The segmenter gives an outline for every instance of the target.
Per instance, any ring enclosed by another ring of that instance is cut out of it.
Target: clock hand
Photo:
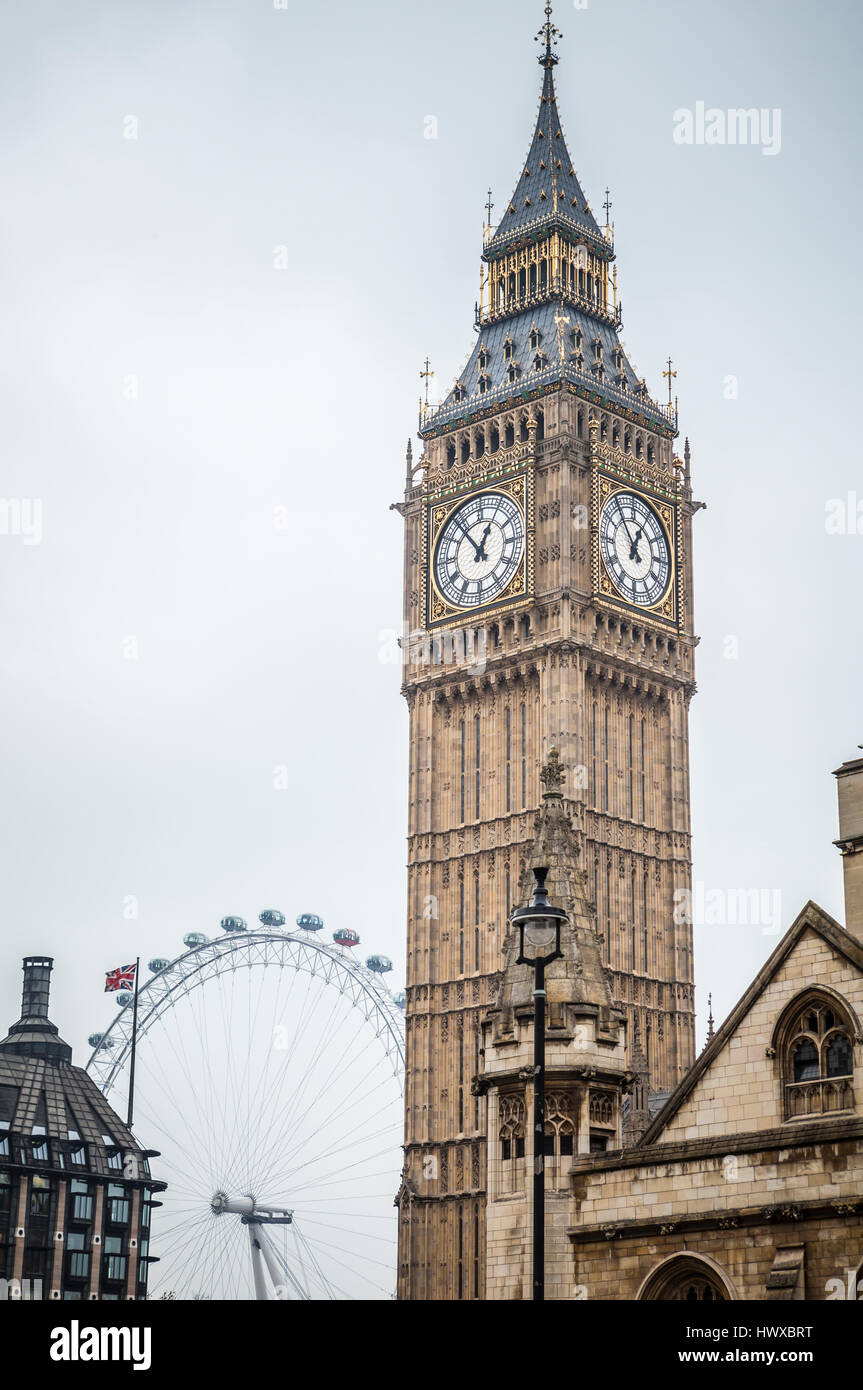
[[[643,528],[639,527],[630,547],[630,559],[641,563],[641,557],[638,548],[638,543],[642,536],[643,532]]]
[[[475,553],[475,558],[477,561],[481,559],[480,548],[471,536],[469,531],[464,531],[459,541],[459,545],[465,538],[469,541],[473,548]]]
[[[488,557],[485,551],[485,542],[489,535],[491,528],[491,521],[486,526],[477,553],[477,559],[487,560]]]
[[[623,513],[622,508],[618,504],[618,512],[620,519],[622,522],[629,538],[632,543],[633,541],[632,532],[630,531],[628,523]]]

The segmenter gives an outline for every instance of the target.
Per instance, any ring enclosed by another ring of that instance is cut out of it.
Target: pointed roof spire
[[[708,1018],[708,1024],[707,1041],[710,1042],[714,1035],[714,1020],[712,1012],[712,991],[708,996],[708,1007],[709,1011]]]
[[[495,234],[489,240],[487,250],[499,247],[527,227],[557,220],[571,233],[587,235],[605,248],[606,242],[591,212],[578,180],[563,136],[553,80],[553,68],[560,61],[553,47],[561,34],[551,20],[552,8],[549,0],[545,7],[546,21],[536,36],[536,41],[544,41],[544,48],[539,57],[544,74],[538,118],[525,165],[510,202],[506,206]]]
[[[587,875],[580,866],[581,835],[572,824],[562,791],[565,772],[556,746],[551,748],[539,775],[544,787],[541,806],[536,815],[533,844],[525,857],[525,871],[519,887],[518,903],[529,903],[533,891],[534,867],[547,871],[547,893],[552,904],[563,909],[567,917],[561,939],[562,957],[548,965],[549,999],[595,1014],[599,1010],[604,1021],[602,1027],[617,1031],[621,1018],[614,1004],[610,978],[603,966],[594,905],[589,901]],[[496,1008],[504,1010],[531,1004],[534,973],[529,966],[518,963],[518,933],[510,929],[504,948],[505,959]]]

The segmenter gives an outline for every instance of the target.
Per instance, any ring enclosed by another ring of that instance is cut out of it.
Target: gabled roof
[[[512,196],[486,249],[486,254],[499,249],[514,236],[541,222],[562,221],[572,223],[572,232],[580,231],[605,244],[578,180],[567,147],[557,106],[552,66],[549,62],[545,68],[537,121],[527,155]]]
[[[863,944],[810,899],[721,1026],[640,1140],[639,1148],[656,1143],[665,1128],[691,1094],[702,1076],[708,1071],[714,1060],[735,1033],[740,1023],[775,976],[807,930],[813,930],[833,949],[848,960],[863,972]]]

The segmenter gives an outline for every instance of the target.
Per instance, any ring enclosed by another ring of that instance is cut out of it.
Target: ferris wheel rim
[[[192,989],[204,985],[206,978],[217,978],[224,970],[237,967],[230,957],[253,946],[297,947],[298,960],[267,961],[265,957],[248,965],[286,964],[313,977],[333,973],[326,983],[338,983],[339,977],[362,993],[378,1020],[377,1037],[384,1036],[385,1051],[393,1064],[393,1072],[403,1091],[405,1071],[405,1017],[388,990],[371,971],[342,948],[302,933],[263,928],[254,931],[226,932],[181,953],[139,986],[137,1035],[138,1043],[155,1022]],[[105,1095],[120,1077],[130,1056],[132,1037],[131,1010],[127,1007],[116,1015],[96,1044],[85,1067]],[[107,1038],[122,1043],[118,1051],[104,1045]],[[177,975],[176,971],[185,963],[192,967]],[[210,966],[221,966],[208,975],[203,974]],[[360,999],[352,998],[355,1007]]]

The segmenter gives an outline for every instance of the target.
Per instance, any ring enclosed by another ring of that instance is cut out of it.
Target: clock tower
[[[410,458],[402,513],[405,523],[404,693],[410,710],[405,1168],[399,1199],[399,1297],[419,1299],[480,1299],[485,1291],[486,1101],[478,1085],[486,1010],[495,1006],[510,912],[529,898],[529,864],[542,794],[540,772],[555,747],[565,773],[565,809],[574,833],[615,1008],[620,1010],[630,1067],[636,1042],[654,1090],[673,1088],[694,1060],[692,930],[684,906],[691,879],[687,708],[695,688],[691,548],[692,498],[688,442],[682,462],[675,454],[676,410],[655,402],[623,349],[612,227],[599,225],[578,180],[563,132],[554,84],[556,31],[548,4],[541,37],[539,109],[528,152],[497,228],[486,228],[473,350],[441,404],[421,410],[419,461]]]

